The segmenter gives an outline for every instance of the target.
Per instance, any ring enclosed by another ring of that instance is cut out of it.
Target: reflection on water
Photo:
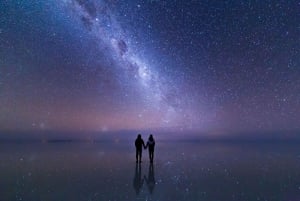
[[[143,187],[144,179],[142,179],[142,174],[141,165],[140,163],[136,163],[135,171],[134,180],[133,185],[134,183],[134,188],[136,192],[136,195],[139,195],[141,188]]]
[[[148,177],[144,176],[144,178],[146,182],[148,189],[151,194],[153,193],[156,182],[155,181],[154,171],[154,167],[153,163],[151,163],[149,164]]]
[[[113,143],[109,144],[101,143],[90,144],[86,143],[62,143],[42,144],[35,143],[31,144],[0,144],[0,200],[38,200],[127,200],[204,200],[210,201],[223,200],[244,201],[251,200],[272,200],[289,201],[300,200],[300,147],[292,144],[228,144],[206,143],[175,143],[161,144],[157,143],[156,158],[152,165],[144,155],[142,164],[135,164],[135,151],[131,143]]]
[[[136,163],[135,170],[134,178],[133,181],[133,185],[137,196],[140,192],[143,186],[144,182],[146,182],[147,187],[150,194],[152,194],[154,190],[155,185],[156,185],[154,173],[154,167],[153,163],[149,163],[148,176],[144,175],[144,177],[142,177],[142,167],[141,163]]]

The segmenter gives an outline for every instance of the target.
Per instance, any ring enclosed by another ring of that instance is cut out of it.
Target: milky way
[[[250,1],[187,1],[183,2],[165,1],[138,1],[55,0],[46,2],[3,1],[0,5],[1,12],[0,17],[0,66],[1,112],[0,125],[3,130],[21,131],[34,130],[64,131],[68,130],[83,131],[147,130],[203,133],[209,135],[224,134],[240,132],[298,130],[300,115],[300,44],[299,1],[266,1],[262,2]]]
[[[178,127],[182,126],[181,123],[176,121],[180,111],[182,111],[186,102],[183,96],[179,99],[178,87],[174,86],[174,82],[167,80],[165,76],[157,72],[154,65],[147,61],[147,56],[140,57],[138,53],[140,48],[131,45],[132,41],[130,37],[130,30],[126,35],[126,30],[124,30],[118,22],[113,13],[109,7],[113,5],[102,2],[86,1],[77,0],[65,3],[70,6],[75,13],[74,13],[81,21],[83,26],[97,38],[96,43],[109,59],[113,63],[111,67],[115,68],[118,74],[123,74],[117,78],[123,83],[129,83],[130,81],[129,87],[122,86],[123,100],[126,99],[127,93],[132,90],[139,90],[135,93],[131,94],[135,100],[130,100],[132,104],[138,104],[142,103],[142,108],[137,105],[137,117],[140,118],[144,125],[150,125],[154,123],[158,126],[165,126],[171,123],[179,123]],[[187,116],[181,113],[179,118],[183,119]],[[153,117],[152,114],[153,112],[160,114]],[[141,7],[138,3],[137,8]],[[142,47],[145,49],[148,47]]]

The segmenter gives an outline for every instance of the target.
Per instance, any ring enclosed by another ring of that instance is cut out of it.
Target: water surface
[[[259,200],[269,200],[291,201],[300,200],[300,148],[296,144],[282,143],[193,143],[183,142],[157,143],[153,167],[149,162],[147,152],[143,151],[143,161],[141,165],[135,163],[135,151],[132,143],[120,142],[118,143],[26,143],[20,144],[8,143],[0,145],[0,200],[6,201],[15,200],[47,201],[84,200],[143,200],[169,201],[184,200],[188,201],[199,200],[207,201],[230,200],[242,201]]]

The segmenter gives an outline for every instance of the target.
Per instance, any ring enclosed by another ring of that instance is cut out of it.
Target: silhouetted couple
[[[145,150],[146,149],[148,148],[149,154],[150,163],[153,163],[154,155],[155,140],[154,139],[152,135],[152,133],[149,137],[146,146],[141,136],[141,134],[138,134],[136,141],[135,139],[136,155],[136,162],[139,163],[137,162],[141,163],[142,153],[143,146]]]

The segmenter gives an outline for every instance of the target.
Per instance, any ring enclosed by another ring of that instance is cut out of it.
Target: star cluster
[[[235,1],[154,1],[136,0],[130,1],[84,0],[21,1],[1,1],[0,6],[0,102],[1,106],[0,124],[1,130],[23,131],[28,130],[79,131],[153,130],[160,131],[190,131],[205,134],[276,130],[298,130],[300,115],[300,5],[298,1]]]

